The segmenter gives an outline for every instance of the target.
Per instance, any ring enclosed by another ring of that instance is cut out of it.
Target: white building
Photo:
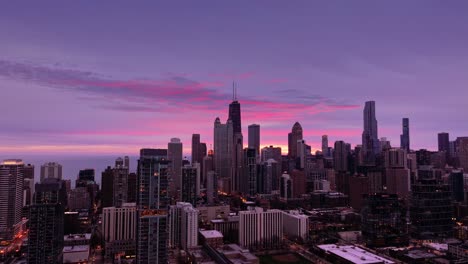
[[[102,233],[104,237],[106,253],[106,257],[110,257],[114,254],[127,251],[135,250],[136,244],[135,244],[137,224],[137,212],[135,203],[124,203],[121,208],[111,207],[103,208],[102,223]]]
[[[274,248],[281,245],[283,234],[283,212],[275,209],[266,211],[259,207],[249,211],[243,211],[239,212],[239,243],[242,247],[249,248]]]
[[[192,204],[184,202],[179,202],[175,205],[170,206],[168,218],[169,228],[169,247],[173,248],[180,247],[185,249],[193,247],[197,245],[198,241],[198,218],[199,212],[197,209],[193,208]]]
[[[187,207],[182,208],[181,221],[181,247],[186,250],[198,246],[198,210],[192,207]]]
[[[299,237],[303,239],[304,241],[306,240],[308,236],[309,226],[309,217],[305,215],[299,213],[299,211],[291,211],[289,212],[283,212],[283,230],[285,234],[286,235],[290,238],[295,238]]]
[[[136,235],[136,222],[137,216],[135,203],[125,203],[119,208],[113,207],[109,207],[103,208],[102,226],[102,230],[104,238],[106,242],[111,242],[115,240],[134,240]]]

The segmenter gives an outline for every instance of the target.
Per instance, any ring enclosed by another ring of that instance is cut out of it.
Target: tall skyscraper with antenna
[[[380,150],[377,127],[377,123],[375,111],[375,101],[366,101],[363,113],[364,126],[364,130],[362,136],[362,146],[364,162],[368,165],[372,165],[375,164],[376,156]]]

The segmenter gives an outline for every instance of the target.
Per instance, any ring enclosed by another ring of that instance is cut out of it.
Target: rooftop
[[[72,253],[81,252],[85,252],[89,251],[89,245],[80,245],[76,246],[66,246],[64,247],[62,252],[65,253]]]
[[[208,239],[209,238],[223,238],[222,232],[221,234],[219,231],[215,230],[202,230],[200,231],[199,231],[201,235]]]
[[[318,247],[326,252],[340,257],[352,263],[358,264],[362,264],[383,263],[390,264],[395,263],[388,259],[381,257],[363,249],[352,245],[344,245],[340,246],[335,244],[325,244],[323,245],[319,245]]]

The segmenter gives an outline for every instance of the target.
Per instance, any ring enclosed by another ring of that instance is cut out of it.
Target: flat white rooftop
[[[64,247],[62,252],[64,253],[79,252],[88,252],[89,250],[89,245],[80,245],[78,246],[66,246]]]
[[[358,247],[350,245],[346,245],[340,246],[333,244],[325,244],[323,245],[319,245],[318,247],[328,253],[336,255],[353,263],[358,264],[367,264],[380,263],[393,264],[394,262],[385,258],[376,255],[370,252]]]
[[[200,231],[199,231],[202,236],[204,236],[204,237],[209,239],[210,238],[223,238],[222,232],[221,234],[219,231],[215,230],[202,230]]]

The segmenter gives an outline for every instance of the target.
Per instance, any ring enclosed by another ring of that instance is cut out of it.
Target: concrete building
[[[168,218],[169,226],[169,234],[168,241],[169,247],[174,248],[190,249],[198,245],[198,227],[199,211],[194,208],[192,204],[185,202],[179,202],[175,205],[170,206]]]
[[[185,249],[185,250],[196,247],[198,244],[198,210],[191,206],[186,206],[182,208],[181,215],[181,236],[180,240],[181,244],[181,248]]]
[[[200,236],[200,240],[202,245],[205,244],[205,243],[214,248],[216,248],[223,245],[223,241],[224,241],[222,233],[216,230],[200,230],[199,232]]]
[[[197,207],[197,208],[199,212],[199,218],[201,222],[208,223],[212,220],[214,219],[221,218],[228,216],[230,213],[230,206],[228,205],[217,205],[215,206],[203,206]]]
[[[0,241],[7,240],[11,240],[15,234],[15,226],[21,222],[21,218],[23,199],[23,189],[24,181],[23,177],[24,169],[24,165],[23,160],[15,159],[13,160],[4,160],[0,165]]]
[[[305,242],[308,238],[309,232],[309,218],[307,215],[301,214],[297,211],[291,211],[287,212],[283,212],[283,231],[286,236],[290,239],[300,239]]]
[[[136,240],[137,222],[137,211],[135,203],[124,203],[120,208],[114,207],[109,207],[103,208],[102,219],[102,233],[105,245],[106,258],[113,259],[114,255],[132,251],[135,251],[136,247],[135,238]]]
[[[261,208],[257,207],[255,209],[247,211],[239,211],[239,243],[241,247],[252,249],[273,249],[281,246],[283,237],[283,212],[275,209],[265,211]]]
[[[328,261],[332,263],[360,264],[392,264],[397,263],[392,260],[375,254],[363,248],[353,245],[322,244],[324,245],[317,245],[316,247],[319,251],[320,256],[322,256]]]
[[[41,183],[45,178],[51,178],[62,179],[62,165],[58,164],[60,163],[52,162],[48,162],[42,165],[41,166],[40,175],[40,179]]]
[[[239,216],[237,215],[233,215],[231,216],[227,216],[223,218],[215,219],[211,220],[211,225],[213,229],[219,231],[223,236],[223,238],[225,242],[234,243],[239,243]]]

